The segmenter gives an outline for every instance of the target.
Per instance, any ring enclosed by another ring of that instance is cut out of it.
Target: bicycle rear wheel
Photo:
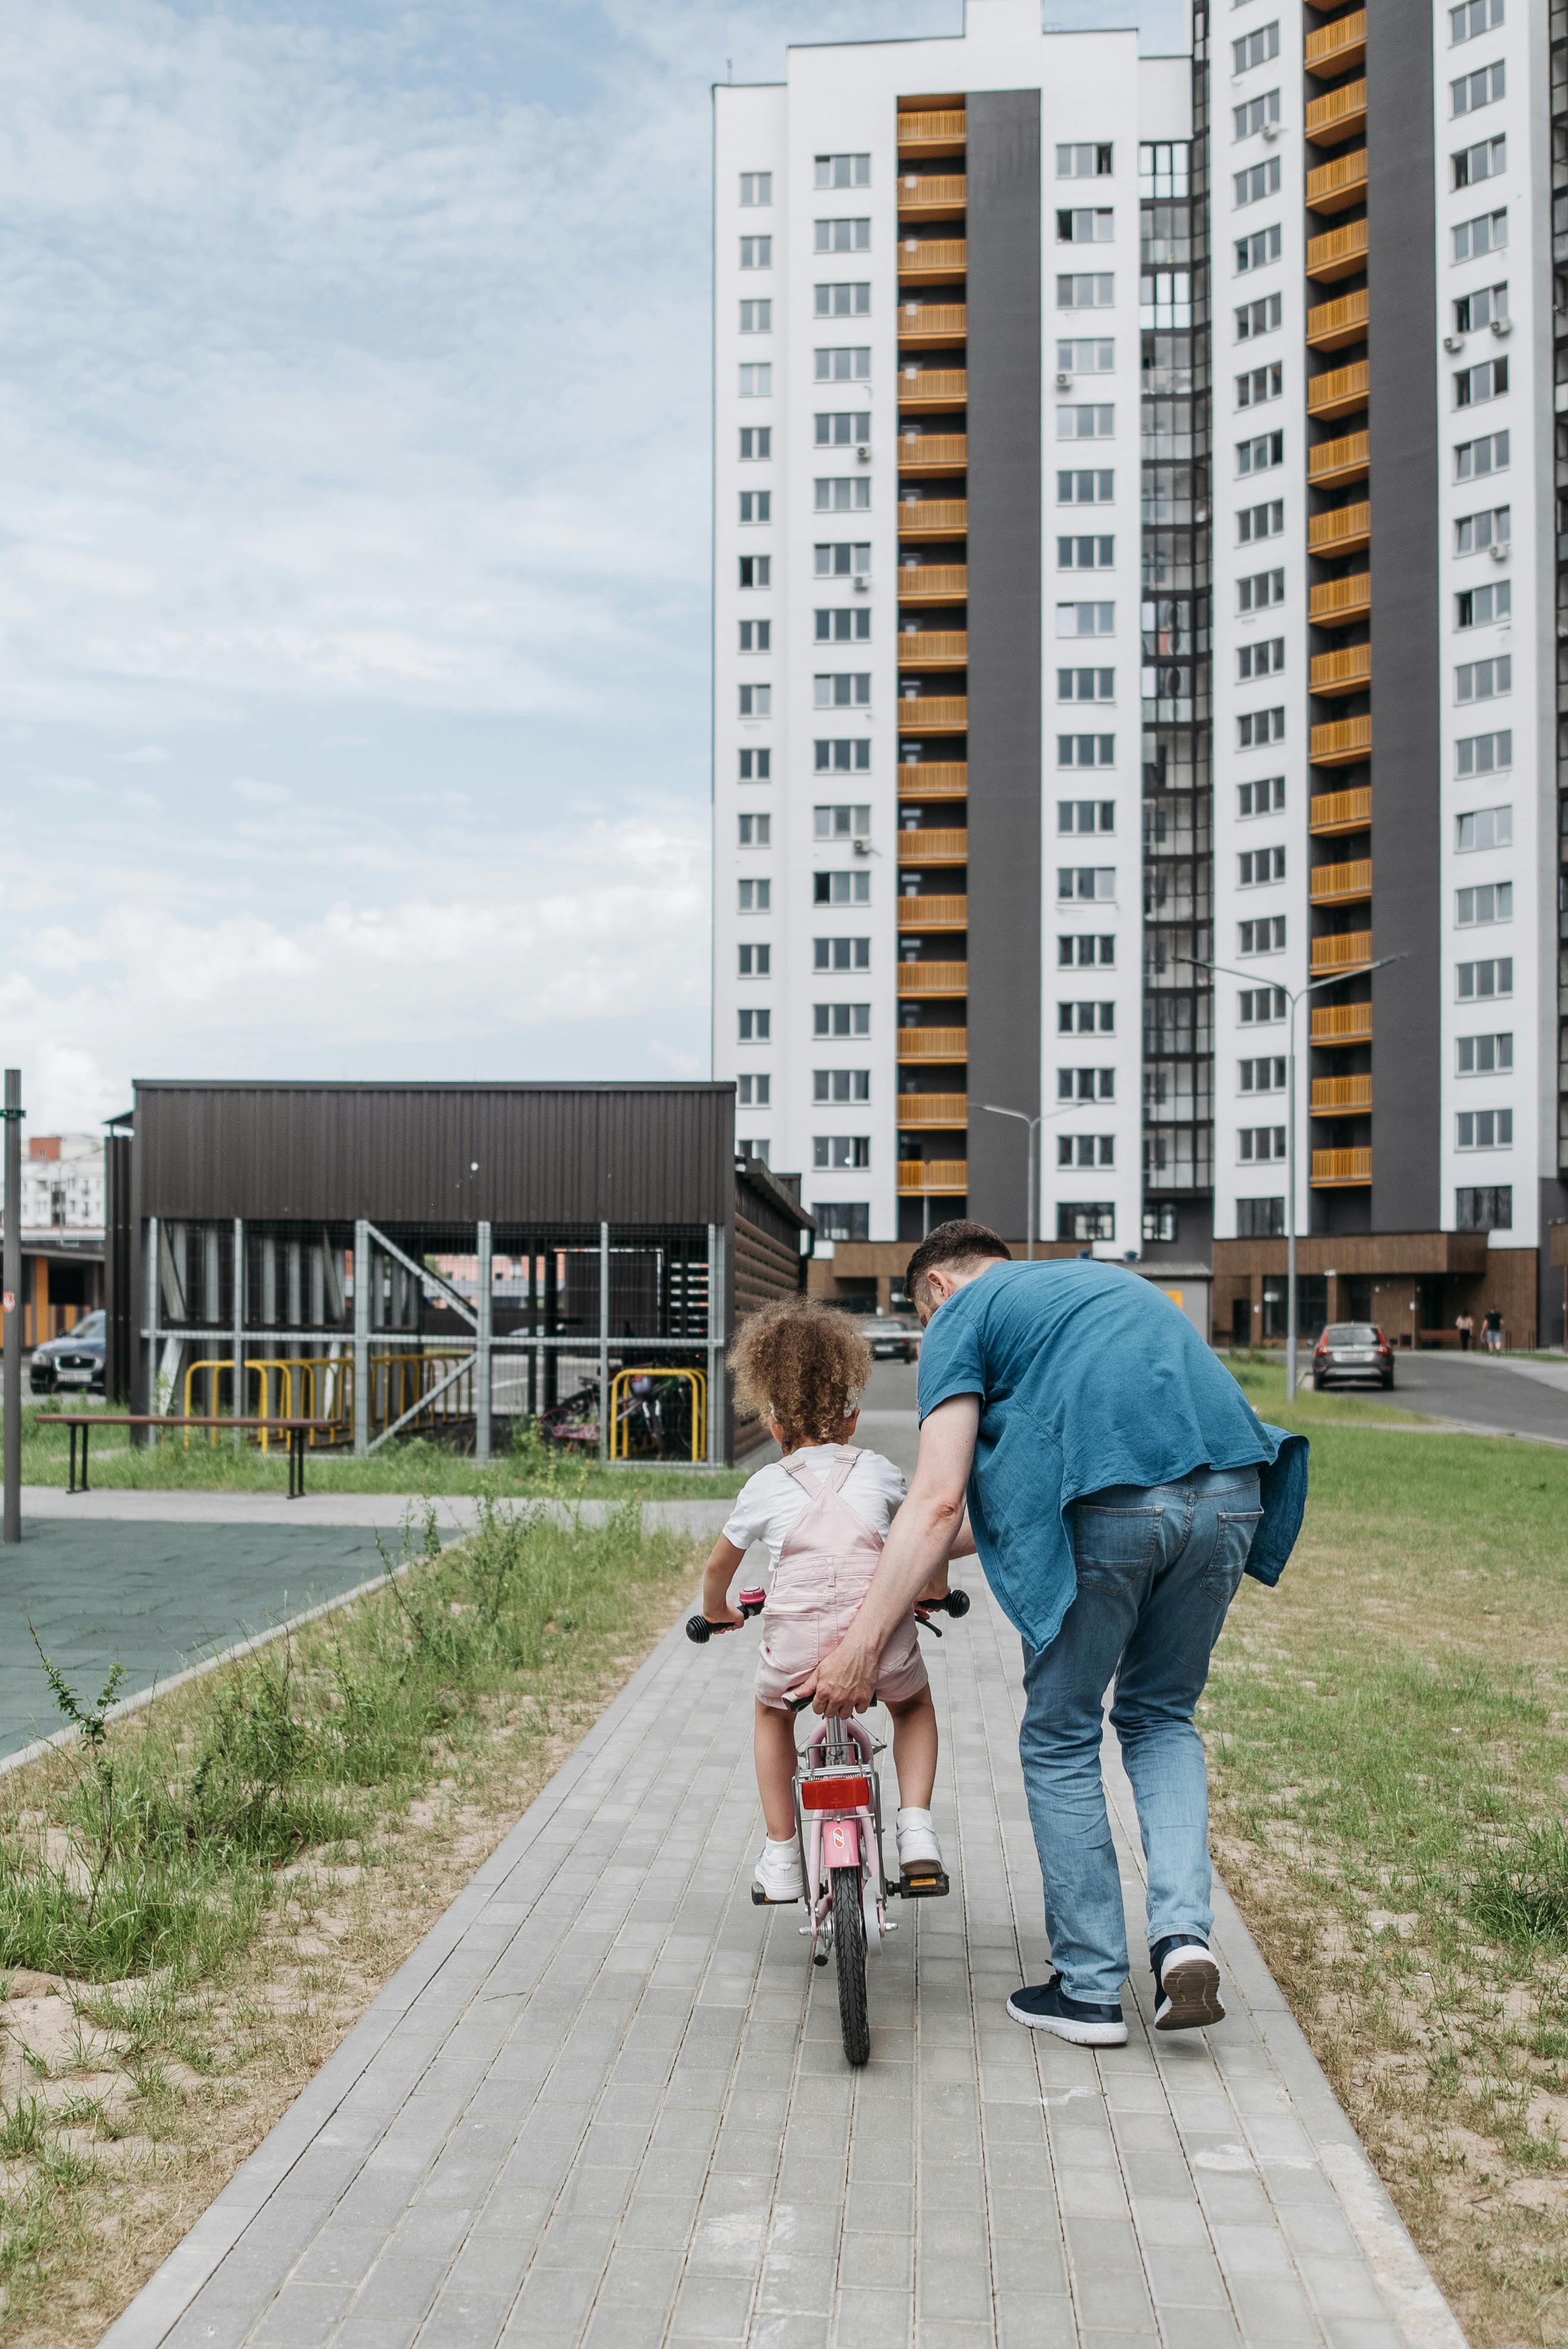
[[[846,2060],[854,2067],[867,2064],[871,2051],[866,1974],[866,1942],[861,1901],[861,1881],[859,1868],[840,1868],[830,1871],[833,1931],[842,2039]]]

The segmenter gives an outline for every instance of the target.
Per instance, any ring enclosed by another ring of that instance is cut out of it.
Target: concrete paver
[[[1129,1991],[1130,2045],[1098,2054],[1019,2030],[1003,2013],[1006,1992],[1046,1969],[1039,1878],[1016,1774],[1017,1643],[984,1592],[931,1659],[945,1745],[935,1805],[955,1884],[951,1901],[913,1906],[872,1966],[873,2058],[859,2075],[843,2065],[831,1970],[811,1973],[794,1910],[757,1911],[747,1889],[760,1827],[749,1762],[751,1639],[693,1650],[676,1633],[660,1647],[271,2136],[107,2336],[106,2349],[1203,2349],[1302,2343],[1304,2349],[1460,2349],[1457,2329],[1228,1899],[1215,1937],[1233,1997],[1231,2019],[1212,2033],[1154,2039],[1143,1973]],[[1139,1852],[1126,1780],[1113,1766],[1110,1789],[1135,1948],[1142,1927]]]

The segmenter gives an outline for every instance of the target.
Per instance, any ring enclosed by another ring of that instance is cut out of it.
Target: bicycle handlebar
[[[698,1614],[687,1619],[685,1635],[695,1644],[704,1644],[712,1637],[744,1627],[726,1621],[711,1619]],[[736,1606],[746,1621],[762,1611],[766,1593],[760,1588],[747,1588],[737,1594]]]

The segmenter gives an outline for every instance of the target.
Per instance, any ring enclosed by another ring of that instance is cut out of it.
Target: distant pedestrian
[[[1455,1323],[1461,1352],[1470,1350],[1473,1338],[1474,1325],[1472,1317],[1466,1311],[1461,1311]]]
[[[1503,1340],[1503,1319],[1500,1310],[1492,1309],[1485,1315],[1482,1328],[1483,1346],[1490,1353],[1501,1351]]]

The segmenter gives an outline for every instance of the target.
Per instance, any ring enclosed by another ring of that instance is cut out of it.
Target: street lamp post
[[[1301,988],[1292,989],[1268,980],[1288,1001],[1287,1088],[1287,1262],[1286,1401],[1294,1401],[1297,1391],[1297,1296],[1296,1164],[1297,1092],[1295,1065],[1295,1024],[1297,1007],[1307,995],[1327,985],[1338,983],[1347,974],[1336,972],[1308,980]],[[1260,976],[1255,969],[1245,973],[1209,959],[1180,957],[1191,966],[1257,984]],[[1367,974],[1404,958],[1403,955],[1385,956],[1361,968]]]
[[[1006,1106],[969,1101],[968,1107],[1016,1119],[1027,1127],[1027,1260],[1033,1262],[1037,1222],[1038,1183],[1037,1157],[1039,1129],[1045,1120],[1063,1113],[1075,1104],[1066,1102],[1057,1109],[1034,1115]]]

